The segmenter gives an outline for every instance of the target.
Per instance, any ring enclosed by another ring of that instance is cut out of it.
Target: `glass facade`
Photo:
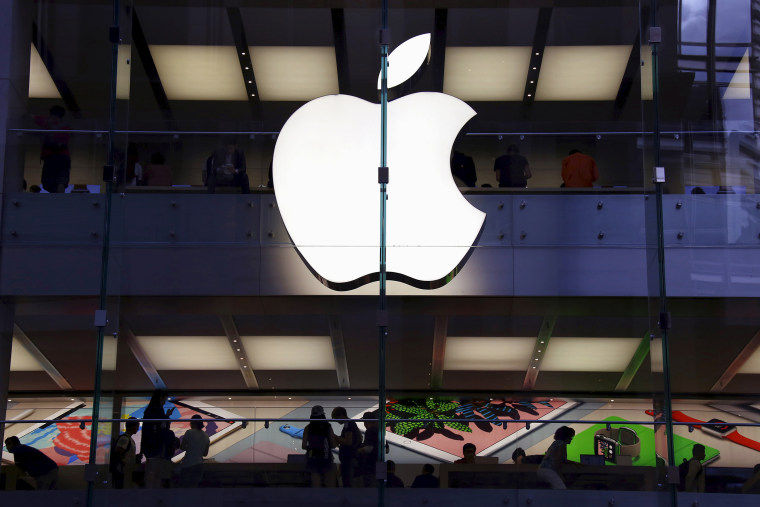
[[[756,64],[760,6],[753,0],[482,2],[349,2],[194,0],[0,0],[0,158],[3,162],[0,261],[0,389],[8,402],[0,408],[4,440],[1,484],[5,491],[48,487],[51,479],[18,458],[18,444],[35,448],[58,464],[57,490],[75,490],[93,504],[113,503],[123,488],[193,488],[192,502],[235,499],[233,488],[256,487],[261,499],[273,502],[265,487],[351,486],[377,488],[378,505],[412,502],[412,492],[394,491],[381,461],[389,459],[407,489],[428,463],[443,489],[465,488],[484,501],[494,498],[551,505],[560,485],[578,502],[609,501],[656,504],[749,505],[760,486],[760,402],[760,198]],[[319,437],[316,406],[321,406],[337,437]],[[340,420],[363,418],[351,445]],[[321,456],[341,468],[324,465],[313,448],[324,442],[337,450]],[[292,503],[314,498],[292,489],[279,501]],[[140,420],[135,437],[123,437],[129,416]],[[463,501],[441,490],[440,505]]]

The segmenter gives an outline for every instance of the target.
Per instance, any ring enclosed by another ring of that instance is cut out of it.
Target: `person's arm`
[[[244,153],[242,150],[238,150],[239,157],[238,158],[238,163],[239,167],[236,167],[236,170],[240,173],[245,173],[246,171],[246,162]]]
[[[307,450],[308,449],[308,445],[307,445],[309,437],[309,429],[308,424],[304,429],[302,436],[302,444],[301,446],[303,450]]]
[[[353,443],[353,433],[352,431],[348,431],[345,437],[336,434],[334,435],[336,443],[339,445],[344,445],[351,446]]]
[[[338,438],[333,431],[331,425],[329,428],[329,433],[328,437],[330,448],[334,448],[338,446]]]
[[[182,439],[181,437],[180,450],[186,451],[187,450],[189,446],[188,439],[183,435]]]
[[[202,454],[202,456],[206,457],[208,455],[210,446],[210,439],[207,437],[205,440],[205,445],[204,450]]]
[[[529,164],[526,160],[525,171],[525,178],[527,179],[531,179],[532,177],[532,173],[531,173]]]
[[[592,158],[592,182],[598,180],[599,176],[598,168],[596,162]]]

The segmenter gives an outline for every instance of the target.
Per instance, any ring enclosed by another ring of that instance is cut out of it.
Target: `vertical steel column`
[[[379,376],[378,399],[378,454],[377,473],[385,463],[385,426],[386,384],[386,357],[387,319],[386,288],[387,283],[386,268],[386,217],[388,173],[387,166],[387,115],[388,101],[387,78],[389,41],[388,40],[388,0],[382,0],[382,28],[380,36],[381,62],[381,95],[380,99],[381,123],[381,145],[379,177],[380,191],[380,216],[379,305],[378,319],[379,335]],[[378,506],[385,506],[385,481],[378,479]]]
[[[668,465],[671,471],[675,465],[675,457],[673,441],[672,406],[670,376],[668,330],[670,326],[670,316],[668,311],[665,274],[664,226],[663,219],[663,183],[655,178],[656,206],[658,270],[659,290],[659,325],[662,335],[663,381],[663,397],[668,455]],[[652,54],[653,116],[654,120],[653,131],[653,146],[655,166],[659,167],[661,163],[660,142],[661,131],[660,126],[660,106],[658,41],[650,41]],[[652,0],[651,28],[658,28],[658,5],[657,0]],[[677,506],[676,485],[671,484],[669,488],[672,506]]]
[[[113,24],[110,31],[112,48],[111,84],[109,100],[109,126],[107,160],[104,170],[105,194],[105,204],[103,228],[103,239],[101,261],[100,296],[99,310],[105,313],[107,304],[107,281],[110,239],[111,200],[113,187],[114,145],[116,110],[116,89],[118,62],[118,50],[119,40],[118,36],[120,0],[113,0]],[[89,472],[87,476],[87,506],[92,507],[94,498],[94,481],[98,478],[95,472],[99,415],[101,396],[101,384],[105,327],[107,323],[104,318],[102,322],[98,322],[98,329],[95,376],[94,383],[90,447],[88,464]]]

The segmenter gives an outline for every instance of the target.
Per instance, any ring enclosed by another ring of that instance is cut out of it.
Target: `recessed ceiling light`
[[[444,78],[444,93],[455,96],[466,101],[519,101],[523,99],[525,79],[527,75],[530,61],[530,47],[446,47]],[[525,69],[522,71],[516,71],[512,69]]]
[[[530,361],[535,343],[535,338],[527,337],[447,337],[444,360],[444,370],[475,371],[525,371],[525,367]]]
[[[246,53],[244,52],[242,52],[241,55],[246,55]]]
[[[536,70],[537,70],[537,67],[534,67],[531,69]]]
[[[249,67],[247,66],[246,65],[245,70],[249,70]]]

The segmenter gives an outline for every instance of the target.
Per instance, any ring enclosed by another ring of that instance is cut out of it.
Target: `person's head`
[[[378,415],[377,411],[368,411],[363,414],[362,418],[364,425],[366,429],[377,428],[378,424],[377,419]]]
[[[572,155],[577,153],[581,153],[581,151],[577,149],[573,149],[569,151],[569,155]]]
[[[310,418],[313,420],[319,419],[322,420],[326,419],[323,407],[320,405],[314,405],[311,409],[311,414]]]
[[[38,185],[31,185],[29,189],[30,192],[33,193],[41,193],[41,187]]]
[[[8,451],[12,453],[14,448],[20,445],[20,441],[17,436],[12,436],[5,439],[5,445],[8,450]]]
[[[705,446],[701,444],[695,444],[692,449],[692,457],[701,461],[705,458]]]
[[[572,440],[575,435],[575,430],[567,426],[562,426],[557,429],[554,435],[554,439],[564,441],[569,444]]]
[[[426,475],[429,475],[434,473],[434,467],[433,465],[428,463],[429,464],[424,464],[422,469],[422,473]]]
[[[515,464],[522,464],[524,459],[526,455],[525,451],[521,448],[520,447],[516,448],[512,455],[512,459]]]
[[[760,472],[760,464],[756,464],[753,468],[753,473],[757,473]]]
[[[393,460],[387,460],[387,464],[386,462],[387,468],[387,472],[390,473],[395,473],[396,464],[395,463]]]
[[[203,421],[202,423],[202,418],[199,414],[195,414],[191,417],[192,421],[190,423],[191,428],[200,430],[203,429],[204,425]]]
[[[125,432],[130,435],[136,434],[139,428],[139,421],[134,417],[129,417],[125,425]]]
[[[159,152],[155,152],[151,157],[151,163],[153,164],[160,165],[164,164],[166,160],[164,155]]]
[[[60,119],[64,117],[66,111],[65,108],[59,105],[55,105],[51,107],[49,111],[51,116],[54,116]]]
[[[338,406],[333,409],[331,413],[331,417],[334,419],[348,419],[347,411],[344,407]]]
[[[510,144],[507,149],[507,154],[519,154],[519,147],[515,144]]]
[[[224,145],[227,152],[231,154],[232,153],[237,149],[237,142],[235,138],[233,137],[229,137],[224,140]]]
[[[475,457],[476,453],[476,446],[471,443],[465,443],[462,448],[463,454],[465,461],[473,461]]]
[[[164,405],[168,399],[168,393],[162,389],[158,389],[153,392],[151,399],[149,403],[149,407],[159,408],[163,408]]]

